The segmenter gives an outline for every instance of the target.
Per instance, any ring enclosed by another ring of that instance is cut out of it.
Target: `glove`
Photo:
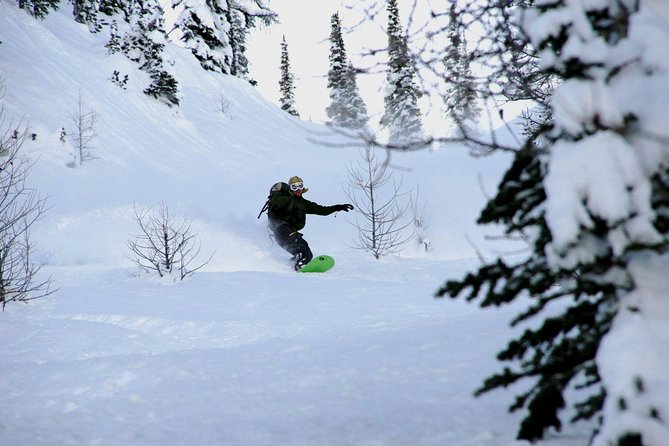
[[[342,211],[349,212],[349,211],[354,209],[353,205],[349,204],[339,204],[334,206],[335,207],[335,211]]]

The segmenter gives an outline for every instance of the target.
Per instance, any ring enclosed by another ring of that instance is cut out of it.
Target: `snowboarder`
[[[299,231],[306,225],[306,214],[312,214],[326,216],[338,211],[348,212],[354,208],[351,204],[340,204],[329,206],[323,206],[305,199],[302,195],[308,191],[300,177],[294,176],[289,179],[286,193],[277,193],[271,195],[268,207],[268,223],[279,245],[293,256],[295,270],[298,270],[312,259],[313,255],[308,244]]]

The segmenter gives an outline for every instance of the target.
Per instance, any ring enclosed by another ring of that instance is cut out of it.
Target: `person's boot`
[[[294,267],[296,271],[299,271],[306,262],[304,261],[302,253],[299,253],[294,256],[295,260],[295,264]]]

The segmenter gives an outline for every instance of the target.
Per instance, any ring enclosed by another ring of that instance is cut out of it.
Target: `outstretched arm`
[[[347,212],[353,209],[353,206],[350,204],[340,204],[329,206],[322,206],[316,203],[306,200],[305,200],[307,204],[306,209],[306,213],[309,214],[323,215],[323,216],[331,214],[338,211],[343,211]]]

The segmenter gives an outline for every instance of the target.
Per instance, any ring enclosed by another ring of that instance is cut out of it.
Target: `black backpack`
[[[259,219],[264,212],[267,211],[269,216],[269,210],[272,200],[276,197],[282,195],[287,195],[290,191],[290,187],[287,183],[283,182],[278,182],[273,185],[270,189],[267,201],[266,202],[260,212],[257,218]]]

